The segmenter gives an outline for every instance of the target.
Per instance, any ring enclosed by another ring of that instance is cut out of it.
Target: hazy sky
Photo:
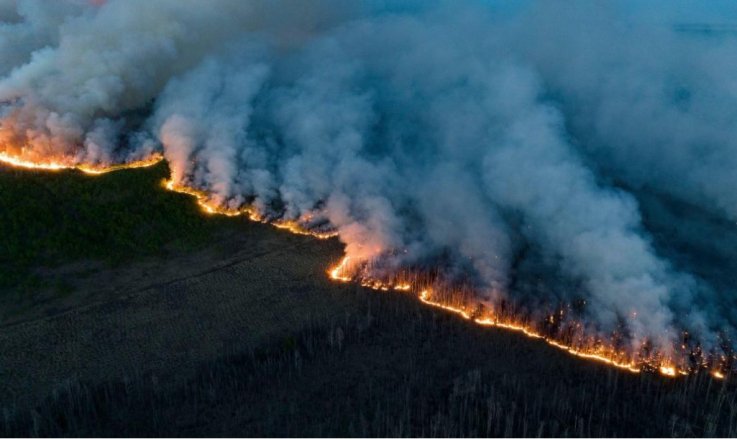
[[[622,8],[636,18],[654,22],[683,23],[737,23],[737,1],[729,0],[617,0],[610,3],[620,4]],[[508,11],[517,11],[522,10],[532,3],[539,0],[488,0],[492,4],[502,5]]]
[[[638,16],[655,21],[672,21],[684,23],[737,23],[737,2],[728,0],[704,0],[700,1],[688,0],[622,0],[630,12],[635,12]]]

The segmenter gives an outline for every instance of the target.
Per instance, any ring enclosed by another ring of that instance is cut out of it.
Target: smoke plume
[[[390,268],[441,266],[449,278],[470,279],[481,301],[513,300],[530,306],[584,300],[586,318],[601,332],[624,329],[635,346],[646,338],[667,350],[686,329],[712,345],[735,325],[733,264],[737,239],[737,141],[730,131],[737,121],[737,40],[730,32],[690,32],[672,24],[636,19],[618,2],[534,2],[513,12],[495,1],[257,0],[109,0],[105,2],[17,0],[0,8],[0,102],[0,153],[37,162],[110,166],[162,154],[172,169],[173,184],[205,193],[210,203],[231,211],[250,205],[268,220],[297,221],[307,228],[337,230],[349,257],[361,260],[384,258]],[[715,255],[723,262],[707,263]]]

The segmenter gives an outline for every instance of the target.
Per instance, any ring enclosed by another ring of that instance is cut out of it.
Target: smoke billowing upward
[[[336,229],[352,259],[387,257],[392,268],[441,262],[448,275],[472,279],[481,300],[513,299],[530,304],[585,299],[586,313],[602,332],[624,327],[635,344],[646,338],[668,347],[686,329],[710,344],[737,323],[732,310],[735,280],[698,262],[706,252],[733,259],[737,241],[737,141],[730,130],[737,121],[737,39],[730,34],[694,35],[632,19],[615,2],[593,5],[583,2],[537,2],[513,15],[493,1],[251,0],[176,1],[110,0],[106,2],[18,0],[0,8],[0,116],[0,153],[32,161],[109,166],[160,154],[171,164],[173,184],[206,192],[210,202],[228,210],[250,205],[269,219],[298,221],[305,227]],[[674,206],[696,213],[684,219]]]

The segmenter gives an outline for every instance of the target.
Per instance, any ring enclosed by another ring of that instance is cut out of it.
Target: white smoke
[[[737,145],[729,132],[737,114],[735,39],[687,36],[667,27],[653,28],[619,15],[619,9],[574,2],[539,2],[521,14],[496,13],[493,2],[285,0],[273,1],[177,1],[111,0],[102,5],[18,1],[16,9],[1,10],[0,45],[19,47],[4,57],[0,100],[6,102],[0,127],[0,150],[38,160],[62,157],[70,163],[107,164],[136,160],[159,149],[171,165],[175,183],[205,191],[214,203],[234,210],[249,203],[270,217],[329,224],[338,231],[349,256],[365,259],[394,253],[392,263],[400,266],[443,259],[449,270],[472,276],[484,298],[517,297],[519,261],[530,247],[552,283],[577,287],[576,291],[539,290],[538,303],[584,297],[589,314],[605,332],[624,324],[636,340],[650,338],[667,347],[684,328],[713,340],[713,332],[731,328],[730,302],[668,251],[660,251],[641,216],[642,190],[654,190],[733,220],[737,217]]]
[[[548,92],[555,96],[579,145],[596,164],[614,177],[633,187],[648,187],[721,212],[731,219],[737,219],[737,173],[737,139],[730,134],[737,121],[737,82],[733,74],[737,68],[737,40],[734,33],[708,37],[675,31],[666,25],[633,28],[598,12],[599,5],[581,2],[568,2],[563,6],[542,2],[507,35],[508,41],[545,79]],[[517,42],[531,28],[535,28],[535,44]]]

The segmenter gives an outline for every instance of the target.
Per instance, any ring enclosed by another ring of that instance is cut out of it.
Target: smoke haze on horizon
[[[162,153],[171,166],[175,183],[207,192],[217,204],[235,209],[251,203],[267,216],[337,229],[349,256],[364,259],[394,254],[389,263],[398,267],[442,261],[449,276],[472,277],[483,300],[509,298],[533,304],[585,299],[589,316],[602,332],[626,325],[635,343],[648,336],[667,348],[684,328],[714,346],[720,331],[731,331],[737,324],[735,310],[737,229],[737,139],[730,133],[737,120],[737,36],[696,37],[643,19],[661,6],[634,12],[622,2],[530,2],[514,12],[494,1],[338,0],[186,0],[182,1],[110,0],[106,2],[17,0],[0,4],[0,151],[38,161],[51,158],[75,164],[111,165]],[[698,17],[714,14],[703,1]]]

